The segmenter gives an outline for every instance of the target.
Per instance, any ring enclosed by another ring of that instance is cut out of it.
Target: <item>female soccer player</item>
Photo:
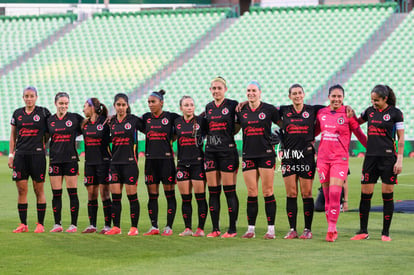
[[[383,213],[383,218],[382,241],[391,241],[389,234],[389,230],[391,223],[394,209],[393,194],[394,186],[397,182],[397,175],[401,173],[402,169],[404,146],[404,136],[403,113],[396,107],[396,97],[393,91],[389,86],[383,85],[376,85],[371,92],[371,101],[373,105],[365,110],[359,119],[360,123],[368,122],[368,134],[367,149],[363,167],[361,184],[361,197],[359,209],[360,215],[360,229],[357,233],[351,240],[360,240],[369,238],[368,231],[368,221],[374,187],[379,177],[381,177],[382,183]],[[395,133],[397,133],[398,141],[398,151],[396,151],[395,144]]]
[[[273,191],[273,186],[275,163],[275,152],[271,142],[271,128],[272,122],[277,123],[280,119],[278,110],[274,106],[261,101],[261,87],[257,81],[250,81],[247,87],[247,92],[248,104],[243,107],[237,114],[243,133],[243,158],[242,167],[244,180],[248,191],[247,208],[248,230],[241,238],[255,238],[255,225],[258,212],[258,201],[257,203],[259,177],[261,178],[262,186],[262,190],[265,202],[265,209],[268,225],[268,230],[264,237],[266,239],[275,239],[275,233],[274,226],[276,210],[276,203]]]
[[[162,235],[169,236],[173,234],[172,228],[176,211],[175,186],[175,176],[176,172],[173,153],[172,149],[172,145],[174,122],[179,115],[175,113],[171,113],[163,110],[164,98],[165,90],[159,90],[151,93],[148,99],[148,104],[150,112],[144,114],[142,118],[143,124],[142,132],[146,134],[145,153],[146,158],[145,165],[145,178],[149,196],[148,207],[148,211],[152,226],[148,232],[144,233],[145,236],[156,235],[160,233],[158,226],[158,208],[159,182],[163,183],[164,192],[167,200],[167,223]]]
[[[79,159],[76,147],[76,137],[81,134],[81,125],[83,121],[83,117],[76,113],[72,113],[68,112],[69,104],[69,95],[64,92],[58,92],[55,97],[55,104],[57,112],[47,120],[49,133],[51,138],[50,144],[49,159],[50,164],[49,169],[49,176],[53,194],[52,204],[53,208],[55,224],[50,232],[62,232],[63,230],[61,223],[62,191],[63,179],[65,179],[68,194],[70,200],[71,224],[65,232],[72,233],[77,232],[77,223],[79,208],[79,202],[77,192],[78,164]]]
[[[138,235],[138,223],[140,212],[140,207],[137,194],[138,171],[136,150],[137,132],[142,127],[142,123],[141,119],[131,113],[127,95],[122,93],[117,93],[114,98],[114,107],[116,112],[115,116],[111,118],[110,125],[110,130],[112,146],[110,169],[110,177],[111,179],[110,188],[112,196],[112,214],[113,226],[105,235],[112,235],[121,234],[120,224],[122,205],[122,191],[124,184],[130,206],[130,212],[131,226],[128,235],[133,236]]]
[[[109,168],[111,156],[109,152],[110,130],[106,121],[108,113],[107,107],[96,98],[90,98],[85,102],[83,111],[87,119],[82,123],[82,129],[85,145],[85,154],[84,183],[88,192],[88,213],[90,225],[81,233],[92,233],[96,232],[96,225],[98,206],[98,194],[100,190],[103,206],[105,227],[100,231],[101,235],[110,230],[111,222],[111,206],[109,180]]]
[[[301,85],[295,84],[289,88],[289,98],[293,104],[281,106],[279,112],[282,120],[280,125],[283,132],[282,149],[282,159],[281,168],[287,194],[286,205],[286,210],[290,227],[290,231],[286,234],[285,239],[293,239],[299,237],[296,230],[297,212],[298,207],[297,205],[298,183],[299,182],[303,203],[305,226],[301,239],[312,239],[312,234],[311,230],[314,208],[314,201],[312,195],[312,185],[314,177],[316,164],[315,162],[314,135],[316,116],[317,112],[325,106],[319,105],[304,105],[304,98],[305,94]]]
[[[182,210],[185,226],[185,230],[178,235],[185,236],[204,237],[204,228],[207,212],[207,204],[205,194],[205,179],[204,164],[203,141],[205,122],[202,117],[194,115],[195,104],[193,99],[189,96],[183,96],[180,101],[180,109],[184,115],[174,120],[174,126],[177,137],[178,156],[176,177],[182,198]],[[192,188],[194,188],[195,197],[198,205],[198,227],[195,233],[192,232]]]
[[[239,160],[234,135],[237,132],[235,120],[235,109],[238,103],[237,101],[231,100],[224,97],[228,87],[223,77],[218,77],[211,80],[210,91],[214,100],[206,105],[205,112],[205,116],[207,123],[207,139],[205,149],[205,166],[206,176],[210,197],[209,196],[210,213],[213,226],[213,231],[206,236],[209,237],[219,237],[221,233],[219,227],[220,205],[221,183],[223,184],[223,189],[227,200],[229,216],[229,228],[227,232],[223,234],[222,238],[232,238],[237,235],[236,224],[238,216],[239,204],[236,192],[236,182]]]
[[[337,239],[337,231],[336,226],[340,211],[340,201],[343,184],[347,176],[348,169],[349,149],[351,130],[361,143],[366,147],[366,137],[360,128],[357,120],[355,116],[348,118],[346,112],[346,108],[343,104],[344,94],[344,89],[339,85],[335,85],[329,88],[329,95],[330,105],[320,110],[317,115],[316,134],[321,133],[321,141],[318,149],[317,166],[320,181],[322,185],[325,198],[325,209],[328,226],[328,231],[326,237],[326,241],[333,242]]]
[[[23,98],[25,106],[14,111],[11,121],[11,131],[10,135],[8,167],[13,170],[12,178],[16,183],[18,191],[18,211],[20,219],[20,225],[12,232],[17,233],[28,232],[27,217],[28,200],[27,202],[28,182],[29,175],[32,178],[33,186],[37,201],[37,211],[38,221],[34,233],[40,233],[44,232],[44,221],[46,206],[46,201],[44,192],[45,170],[46,169],[45,136],[47,129],[47,120],[51,114],[48,109],[35,105],[38,96],[36,87],[28,86],[23,91]]]

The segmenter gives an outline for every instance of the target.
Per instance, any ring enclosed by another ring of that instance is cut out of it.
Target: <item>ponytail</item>
[[[394,92],[388,85],[384,85],[378,84],[380,85],[376,85],[371,92],[372,93],[376,93],[379,97],[383,99],[387,98],[387,99],[386,103],[391,106],[396,106],[396,97]]]

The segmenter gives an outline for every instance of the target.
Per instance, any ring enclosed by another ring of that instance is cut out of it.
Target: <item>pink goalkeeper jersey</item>
[[[349,147],[351,136],[351,130],[365,148],[367,139],[364,133],[363,133],[355,116],[351,118],[347,118],[346,107],[344,106],[335,111],[332,111],[329,106],[320,110],[317,115],[316,133],[321,133],[321,139],[318,150],[318,160],[323,161],[348,160],[349,156]]]

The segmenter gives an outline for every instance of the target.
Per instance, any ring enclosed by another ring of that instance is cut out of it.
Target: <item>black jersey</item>
[[[282,126],[283,134],[282,147],[285,157],[288,158],[292,154],[300,152],[305,155],[305,154],[314,153],[312,142],[314,142],[316,117],[318,111],[326,106],[319,105],[307,105],[305,104],[300,112],[297,112],[292,105],[282,105],[279,109],[279,113],[282,120]]]
[[[157,117],[149,112],[144,114],[142,119],[144,126],[142,131],[146,136],[145,151],[145,155],[147,159],[168,159],[173,158],[172,142],[172,138],[174,133],[174,120],[180,116],[175,113],[165,111]]]
[[[47,120],[51,114],[48,109],[39,106],[35,106],[34,110],[29,114],[25,112],[25,107],[15,110],[12,117],[11,121],[11,125],[16,126],[16,138],[15,153],[29,153],[33,154],[40,153],[45,153],[45,149],[43,137],[48,130],[47,125]]]
[[[371,106],[364,111],[361,115],[362,119],[368,122],[367,138],[367,146],[366,155],[377,156],[389,156],[395,154],[395,134],[399,123],[401,126],[403,122],[403,115],[401,111],[397,108],[393,106],[389,106],[383,110],[377,110]]]
[[[257,109],[252,110],[247,103],[237,115],[243,132],[243,152],[242,154],[244,158],[259,158],[271,156],[275,156],[275,152],[271,142],[271,130],[272,122],[276,123],[280,120],[279,113],[275,106],[262,102]]]
[[[83,117],[76,113],[72,113],[68,112],[64,117],[58,118],[56,114],[48,118],[48,130],[51,138],[50,145],[50,163],[54,164],[59,163],[75,162],[79,160],[78,155],[76,148],[76,137],[81,134],[81,124],[83,120]]]
[[[111,164],[129,164],[132,162],[137,162],[137,152],[134,146],[137,141],[137,131],[142,128],[142,120],[136,116],[132,114],[128,114],[122,121],[118,121],[115,115],[110,124],[110,128],[112,147],[112,153]]]
[[[199,163],[204,160],[203,145],[203,138],[205,134],[205,119],[202,117],[194,117],[188,121],[181,116],[174,121],[175,132],[177,136],[178,162],[178,164],[194,164]]]
[[[205,110],[205,116],[207,124],[206,146],[205,149],[207,151],[223,151],[234,150],[236,147],[234,137],[236,118],[235,109],[239,102],[229,99],[225,99],[218,107],[214,102],[214,101],[207,104]]]
[[[97,120],[98,121],[93,122],[89,120],[86,122],[82,129],[82,133],[84,138],[85,150],[85,163],[88,165],[93,165],[102,164],[110,160],[110,155],[108,149],[109,144],[110,140],[110,130],[109,125],[105,123],[106,118],[100,115]]]

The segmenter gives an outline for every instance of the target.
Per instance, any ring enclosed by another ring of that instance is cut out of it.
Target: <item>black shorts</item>
[[[174,159],[146,159],[145,164],[145,182],[147,185],[163,183],[163,184],[172,185],[176,183],[175,178],[176,174],[176,170],[175,166]]]
[[[393,171],[394,166],[396,162],[397,158],[396,156],[366,156],[364,160],[361,180],[361,184],[376,183],[379,177],[381,177],[382,183],[387,184],[397,184],[397,175]]]
[[[40,182],[45,182],[46,162],[46,158],[44,154],[15,154],[13,162],[13,167],[12,180],[15,181],[27,180],[30,176],[33,181]]]
[[[109,170],[110,166],[109,162],[106,163],[94,165],[87,165],[85,162],[84,171],[84,182],[85,186],[91,185],[108,184],[109,184],[109,177],[110,179]]]
[[[49,165],[49,176],[74,176],[79,175],[79,171],[78,162],[76,161],[77,162],[58,163]]]
[[[206,151],[205,154],[205,159],[204,164],[205,172],[215,171],[230,172],[236,172],[238,171],[239,163],[239,157],[236,149],[234,150],[228,151],[210,152]]]
[[[176,177],[177,181],[198,180],[205,180],[205,176],[204,165],[203,163],[198,163],[200,164],[196,164],[184,165],[180,164],[177,166],[177,170]]]
[[[111,163],[109,172],[110,176],[110,180],[109,178],[110,183],[117,183],[131,185],[137,185],[139,173],[137,164],[134,162],[135,163],[127,164],[112,164]]]
[[[242,165],[242,171],[254,170],[260,168],[274,169],[276,161],[275,157],[273,155],[273,157],[253,158],[243,158]]]
[[[314,179],[315,172],[316,168],[316,164],[315,159],[313,154],[308,154],[303,157],[304,158],[296,159],[286,159],[282,158],[281,165],[282,176],[287,177],[292,175],[296,175],[302,178],[307,179]]]

